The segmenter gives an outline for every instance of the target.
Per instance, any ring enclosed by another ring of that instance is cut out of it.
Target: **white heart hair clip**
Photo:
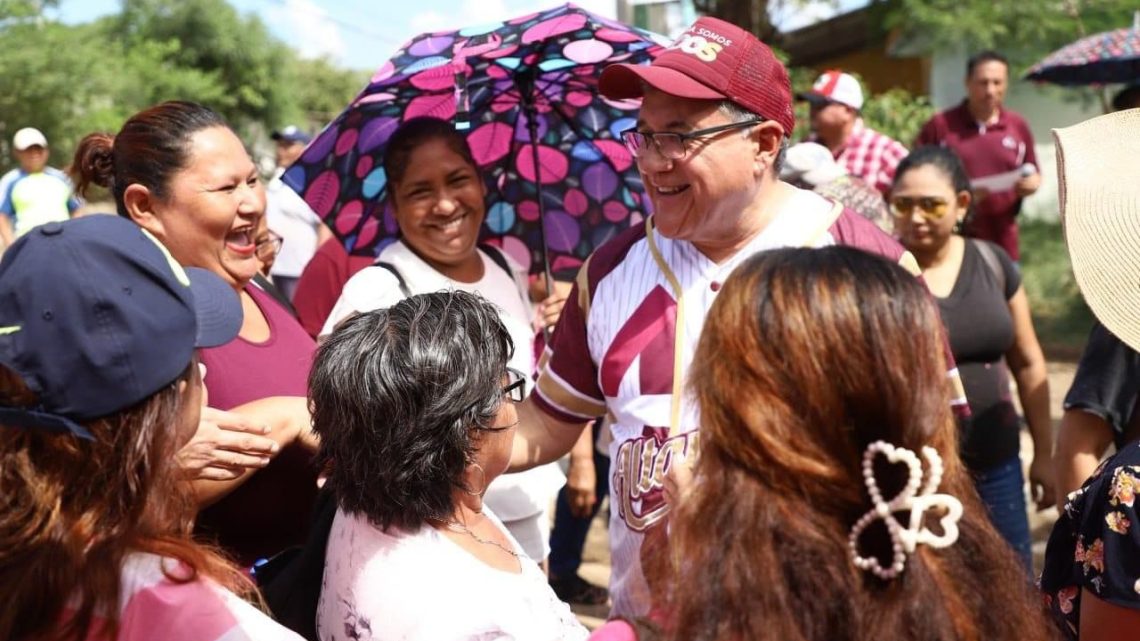
[[[927,446],[922,448],[922,453],[929,466],[927,481],[920,487],[923,475],[922,462],[912,450],[895,446],[880,440],[869,444],[863,456],[862,473],[873,507],[856,522],[850,531],[849,544],[855,566],[886,580],[894,579],[904,570],[907,559],[919,543],[942,549],[956,542],[959,534],[958,524],[963,512],[963,506],[957,498],[948,494],[935,493],[943,473],[942,460],[935,449]],[[892,564],[884,569],[877,557],[862,557],[859,551],[859,536],[875,520],[883,520],[892,543]],[[874,474],[874,459],[880,453],[891,463],[904,463],[908,469],[907,483],[891,501],[884,501]],[[942,535],[936,535],[922,524],[925,512],[932,507],[941,507],[945,513],[940,520]],[[909,519],[905,528],[895,517],[894,513],[909,510]]]

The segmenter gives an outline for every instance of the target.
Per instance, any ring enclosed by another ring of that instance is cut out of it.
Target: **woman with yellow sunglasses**
[[[901,243],[916,257],[930,290],[936,298],[965,389],[972,416],[960,421],[961,454],[996,527],[1023,559],[1029,572],[1031,568],[1031,548],[1020,453],[1020,419],[1010,397],[1009,373],[1013,375],[1034,445],[1034,457],[1028,473],[1038,510],[1053,505],[1053,479],[1051,459],[1051,424],[1045,360],[1031,320],[1028,301],[1017,267],[1001,247],[985,241],[964,238],[959,232],[969,212],[972,199],[969,180],[957,155],[945,147],[919,147],[899,164],[889,197],[890,208]]]

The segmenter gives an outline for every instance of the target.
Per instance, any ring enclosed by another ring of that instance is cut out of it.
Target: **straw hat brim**
[[[1104,326],[1133,349],[1140,351],[1140,108],[1097,117],[1067,128],[1052,130],[1056,145],[1060,207],[1065,239],[1076,281],[1089,307]]]

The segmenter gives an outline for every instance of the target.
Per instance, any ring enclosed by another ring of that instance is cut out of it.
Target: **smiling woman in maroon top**
[[[306,380],[316,344],[283,308],[250,282],[259,269],[254,234],[266,208],[265,192],[256,168],[239,138],[217,113],[194,103],[173,101],[156,106],[132,116],[116,136],[92,133],[80,143],[74,164],[80,192],[93,183],[110,189],[119,212],[161,240],[178,263],[210,270],[234,288],[241,300],[244,318],[238,337],[226,345],[202,351],[209,406],[245,415],[250,433],[236,434],[226,428],[243,420],[221,412],[205,415],[194,440],[179,456],[193,481],[200,507],[212,506],[199,515],[199,523],[245,565],[302,540],[310,506],[315,495],[316,468],[309,462],[314,445],[305,398]],[[258,425],[269,426],[269,440],[261,436]]]

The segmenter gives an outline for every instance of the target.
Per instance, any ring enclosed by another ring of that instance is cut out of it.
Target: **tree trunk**
[[[768,16],[768,0],[694,0],[694,6],[698,12],[725,20],[738,26],[757,36],[761,41],[771,42],[776,32]]]

